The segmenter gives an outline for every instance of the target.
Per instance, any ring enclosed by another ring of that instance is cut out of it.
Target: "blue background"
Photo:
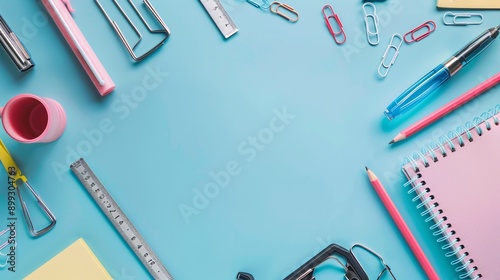
[[[1,130],[0,135],[30,181],[56,216],[58,223],[52,231],[39,238],[30,238],[18,204],[16,273],[0,270],[1,279],[21,279],[82,236],[114,279],[148,279],[148,274],[68,168],[78,155],[84,157],[119,204],[176,279],[234,279],[238,271],[251,272],[258,279],[282,279],[328,244],[333,242],[349,248],[354,243],[365,244],[382,255],[399,279],[424,279],[425,275],[368,181],[363,166],[368,165],[380,178],[405,218],[442,279],[457,279],[454,271],[402,186],[405,180],[400,168],[404,158],[425,144],[497,104],[499,89],[493,89],[405,142],[392,146],[386,144],[400,131],[497,72],[500,59],[497,42],[436,92],[419,108],[390,123],[383,115],[384,109],[399,93],[486,29],[498,25],[499,11],[484,11],[485,21],[480,26],[450,27],[442,24],[443,12],[435,9],[435,1],[413,1],[391,0],[376,3],[380,19],[380,44],[374,48],[366,42],[361,1],[288,1],[300,14],[300,20],[293,24],[269,12],[257,9],[243,1],[223,0],[223,5],[241,31],[225,41],[199,1],[152,1],[173,34],[164,47],[143,62],[134,63],[93,1],[73,1],[74,18],[117,85],[116,91],[105,97],[100,97],[56,27],[35,0],[1,1],[0,10],[5,19],[25,44],[37,64],[33,71],[20,75],[4,53],[0,55],[1,104],[18,94],[26,92],[56,99],[66,110],[68,122],[64,135],[54,143],[28,145],[15,142]],[[438,29],[422,42],[402,46],[401,52],[387,78],[378,79],[377,68],[393,33],[403,34],[427,20],[435,20]],[[197,193],[214,181],[210,175],[224,170],[231,161],[238,163],[240,174],[230,177],[230,183],[196,210],[195,214],[183,217],[179,207],[192,205]],[[325,25],[321,11],[324,4],[332,4],[345,26],[348,41],[341,46],[335,44]],[[284,109],[295,117],[281,131],[274,133],[260,149],[251,148],[249,138],[267,133],[276,112]],[[0,225],[7,223],[7,199],[0,199]],[[146,34],[142,50],[159,39]],[[118,19],[118,12],[109,10]],[[6,187],[0,197],[6,197]]]

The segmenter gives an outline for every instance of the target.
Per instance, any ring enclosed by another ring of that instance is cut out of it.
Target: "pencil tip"
[[[392,139],[389,143],[389,145],[394,144],[396,142],[393,140]]]
[[[366,165],[365,168],[367,172],[369,169]]]

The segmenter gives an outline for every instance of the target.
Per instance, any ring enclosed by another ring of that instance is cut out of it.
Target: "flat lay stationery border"
[[[9,179],[8,201],[11,223],[0,234],[7,237],[0,250],[6,261],[2,273],[11,277],[16,259],[20,262],[23,255],[14,255],[24,233],[17,229],[16,209],[22,210],[28,233],[34,242],[48,238],[55,229],[65,226],[66,219],[58,220],[53,200],[39,194],[40,186],[32,187],[14,159],[26,166],[25,157],[18,157],[30,143],[39,150],[55,145],[66,137],[65,130],[72,130],[72,122],[67,121],[68,107],[51,98],[32,94],[16,94],[2,108],[2,123],[9,140],[7,144],[16,148],[10,149],[2,142],[3,152],[0,157]],[[73,180],[81,183],[95,203],[88,206],[98,206],[123,239],[136,261],[153,279],[177,279],[178,268],[172,262],[176,254],[171,251],[167,257],[162,246],[158,255],[158,240],[153,238],[152,247],[139,232],[149,231],[138,218],[128,218],[118,204],[127,206],[128,202],[118,198],[116,202],[84,160],[86,143],[93,145],[109,131],[114,130],[114,123],[107,118],[100,120],[99,129],[84,133],[89,141],[76,143],[76,151],[65,157],[66,165],[57,165],[59,169],[73,170]],[[412,23],[413,27],[402,32],[384,33],[385,8],[394,0],[359,3],[359,18],[364,30],[366,44],[382,53],[378,66],[371,68],[377,82],[382,84],[397,74],[398,62],[410,46],[431,37],[446,25],[461,28],[493,22],[487,16],[498,15],[493,12],[439,11],[440,21],[431,19]],[[436,93],[444,91],[457,81],[451,77],[459,75],[466,80],[475,69],[486,63],[480,57],[492,56],[500,30],[497,22],[493,26],[481,27],[482,33],[467,32],[469,41],[453,55],[421,78],[395,98],[385,110],[384,130],[394,124],[396,128],[412,115],[437,100]],[[440,242],[446,240],[446,254],[457,277],[475,279],[491,277],[491,264],[483,269],[481,263],[470,258],[468,249],[452,238],[455,233],[450,225],[441,221],[455,215],[443,216],[433,208],[431,191],[421,190],[426,181],[417,182],[418,167],[412,175],[409,166],[427,165],[426,160],[434,160],[439,153],[446,157],[448,147],[454,153],[454,145],[462,146],[464,139],[471,141],[474,133],[480,135],[496,122],[496,111],[489,111],[461,127],[456,133],[441,136],[440,140],[409,158],[411,162],[403,168],[416,195],[410,203],[421,200],[417,208],[425,207],[426,222],[435,221],[431,227]],[[167,47],[177,42],[171,38],[170,20],[164,20],[164,4],[158,4],[153,1],[127,2],[96,0],[92,8],[98,10],[117,40],[117,50],[120,41],[132,59],[130,64],[142,65],[151,63]],[[319,268],[331,261],[347,279],[371,279],[377,275],[393,278],[412,279],[413,275],[398,275],[397,261],[387,257],[375,243],[355,241],[349,249],[342,247],[343,240],[335,238],[324,244],[318,254],[301,255],[310,261],[293,267],[293,272],[284,279],[311,279],[324,270]],[[87,26],[79,26],[77,12],[68,0],[41,0],[39,8],[43,7],[52,20],[51,27],[57,27],[57,34],[72,52],[99,97],[110,100],[121,79],[117,76],[113,80],[96,53],[101,53],[87,37],[85,30]],[[430,279],[441,279],[436,270],[434,254],[429,254],[429,247],[438,246],[422,240],[422,229],[415,229],[415,223],[394,199],[401,201],[406,198],[396,198],[393,190],[388,192],[373,170],[366,168],[369,179],[382,203],[373,205],[385,206],[401,235],[407,243],[422,271]],[[440,120],[488,92],[494,91],[499,79],[497,74],[466,91],[462,89],[462,95],[394,137],[389,149],[393,152],[412,140],[408,138],[420,131],[440,124]],[[27,77],[37,74],[44,64],[35,64],[37,58],[27,51],[25,29],[21,29],[21,36],[16,35],[16,26],[4,11],[0,20],[0,41],[12,63],[4,67],[15,67]],[[212,23],[201,28],[212,28],[224,38],[218,44],[226,47],[237,45],[246,24],[239,24],[233,8],[227,1],[211,0],[196,1],[206,20]],[[352,48],[352,40],[359,40],[359,35],[352,37],[350,31],[353,15],[336,2],[316,7],[333,47],[341,50],[346,58],[346,49]],[[187,225],[193,215],[197,216],[242,169],[238,161],[230,160],[223,171],[209,173],[214,183],[205,185],[203,191],[194,190],[193,205],[179,204],[180,213]],[[301,22],[310,20],[305,4],[247,0],[245,8],[252,6],[260,10],[262,16],[277,15],[274,20],[300,29]],[[295,116],[284,106],[282,110],[274,109],[269,128],[260,130],[257,138],[249,138],[238,146],[239,154],[253,156],[283,130]],[[488,1],[472,4],[464,0],[457,5],[438,0],[436,7],[441,8],[498,9]],[[240,264],[241,268],[231,272],[236,279],[254,279],[255,267],[248,269]],[[144,88],[156,90],[157,86],[151,87],[151,77],[157,81],[162,77],[148,67],[149,76],[143,80]],[[124,120],[137,104],[125,101],[128,107],[111,106],[121,112]],[[358,258],[355,248],[371,256],[370,261]],[[148,36],[159,38],[151,46]],[[255,279],[263,278],[261,272],[257,271]],[[368,190],[365,195],[376,197]],[[28,175],[37,169],[29,168]],[[485,260],[476,255],[475,260]],[[286,126],[277,126],[280,121]],[[125,162],[116,163],[116,168]],[[131,36],[138,38],[134,43]],[[116,190],[111,191],[115,197]]]

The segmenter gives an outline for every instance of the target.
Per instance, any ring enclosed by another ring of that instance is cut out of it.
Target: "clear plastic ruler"
[[[108,192],[104,186],[87,164],[84,159],[81,158],[70,166],[71,169],[84,186],[89,193],[119,233],[146,268],[154,279],[167,280],[173,280],[173,278],[137,230]]]
[[[204,7],[215,23],[225,38],[227,39],[238,31],[238,29],[223,7],[219,0],[200,0]]]

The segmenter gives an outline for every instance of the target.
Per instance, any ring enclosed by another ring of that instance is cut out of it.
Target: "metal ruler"
[[[169,280],[173,280],[173,278],[143,238],[108,192],[104,186],[87,164],[83,158],[70,165],[71,169],[84,186],[89,193],[119,233],[150,273],[154,279]]]
[[[238,31],[238,29],[223,7],[219,0],[200,0],[204,7],[215,23],[225,38],[227,39]]]

